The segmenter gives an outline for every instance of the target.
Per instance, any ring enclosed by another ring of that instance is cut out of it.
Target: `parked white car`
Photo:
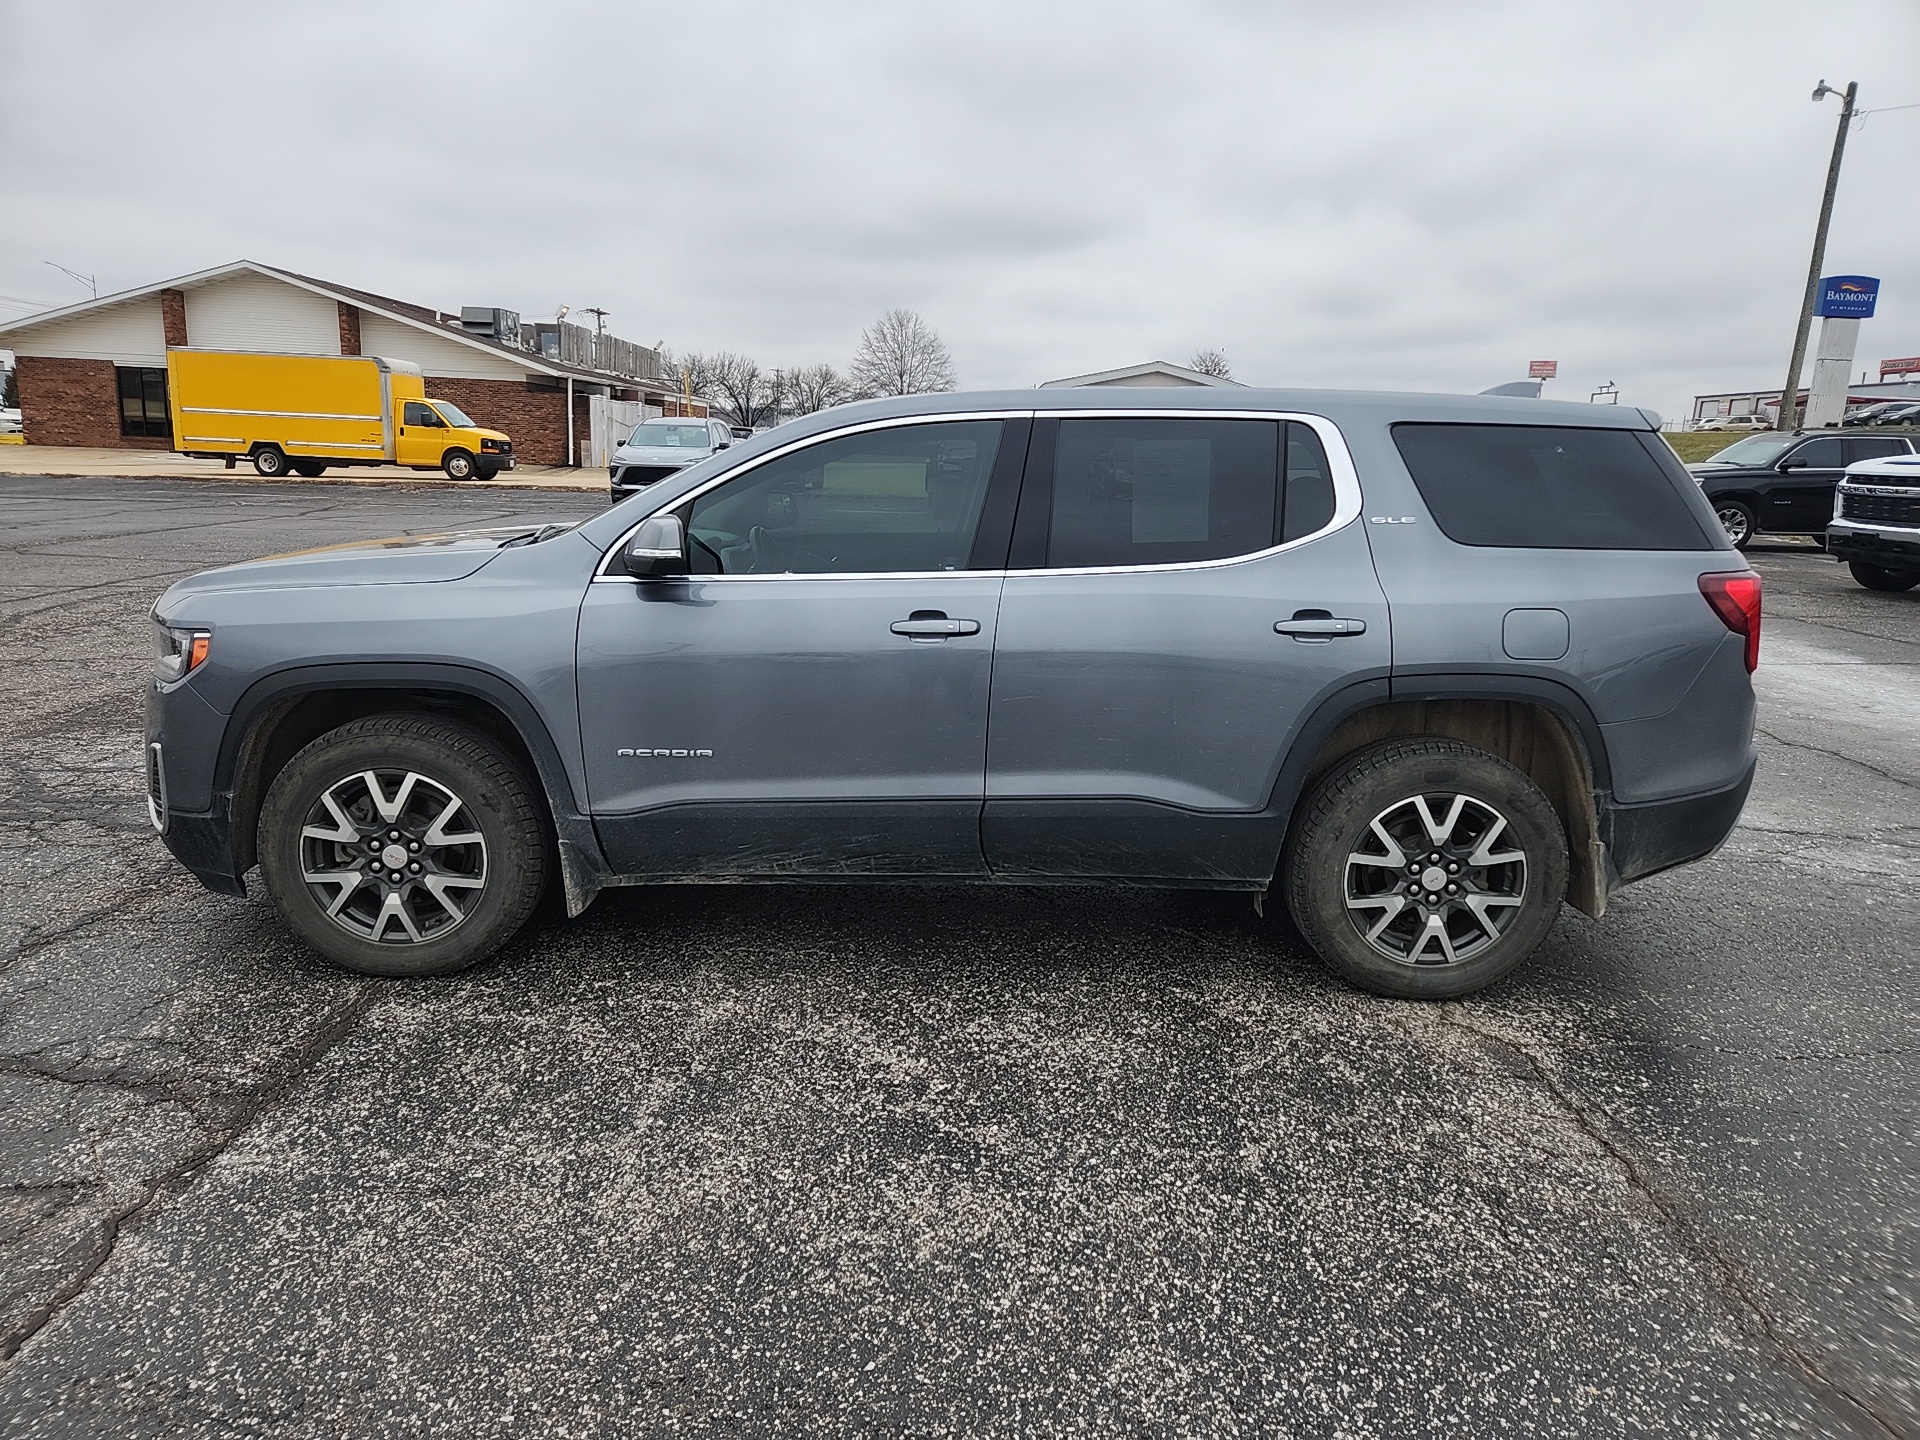
[[[1704,417],[1693,426],[1698,431],[1758,431],[1772,428],[1772,422],[1763,415],[1752,414],[1748,415],[1725,415]]]
[[[0,434],[18,434],[23,432],[23,419],[21,410],[13,408],[0,408]]]

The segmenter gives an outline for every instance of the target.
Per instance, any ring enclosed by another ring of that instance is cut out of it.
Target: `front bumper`
[[[148,818],[163,844],[204,886],[219,893],[243,897],[248,893],[237,862],[231,822],[231,796],[211,792],[212,763],[226,721],[193,693],[188,682],[164,689],[150,682],[146,688],[146,742],[144,757]],[[207,809],[191,808],[210,803]]]
[[[1828,525],[1826,548],[1837,559],[1883,565],[1892,568],[1920,568],[1920,528],[1878,524],[1868,521],[1834,519]]]
[[[680,473],[687,466],[663,466],[655,464],[611,464],[609,468],[610,488],[615,495],[632,494]]]
[[[1720,847],[1735,827],[1751,788],[1757,766],[1756,758],[1733,785],[1720,790],[1642,804],[1602,803],[1599,816],[1600,836],[1606,847],[1609,890],[1671,868],[1707,857]]]

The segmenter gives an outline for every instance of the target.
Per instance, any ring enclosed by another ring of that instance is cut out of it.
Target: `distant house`
[[[480,423],[509,433],[523,462],[562,465],[586,459],[589,433],[612,401],[671,408],[677,399],[661,385],[658,353],[574,326],[520,326],[512,312],[478,308],[456,315],[245,260],[10,322],[0,329],[0,348],[15,351],[26,442],[32,444],[168,449],[171,444],[166,393],[166,351],[181,347],[328,355],[376,355],[419,365],[431,395],[452,401]]]
[[[1207,374],[1159,360],[1121,368],[1045,381],[1038,388],[1097,386],[1134,387],[1206,387],[1245,388],[1236,381]]]

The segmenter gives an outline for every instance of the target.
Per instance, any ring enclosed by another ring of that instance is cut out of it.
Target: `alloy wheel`
[[[1346,861],[1344,886],[1347,915],[1369,947],[1390,959],[1412,966],[1444,966],[1467,962],[1498,940],[1525,904],[1528,864],[1526,853],[1511,843],[1509,819],[1488,803],[1463,793],[1413,795],[1381,811],[1369,824]]]
[[[326,915],[347,932],[378,944],[407,945],[436,940],[458,926],[477,906],[487,883],[487,846],[467,802],[444,784],[413,770],[367,770],[348,776],[326,789],[309,809],[300,834],[301,877]]]
[[[1751,522],[1746,512],[1741,508],[1729,506],[1717,509],[1716,514],[1726,533],[1729,540],[1737,546],[1744,544],[1751,536]]]

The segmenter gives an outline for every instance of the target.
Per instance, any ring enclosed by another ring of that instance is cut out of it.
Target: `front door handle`
[[[1309,641],[1325,641],[1335,637],[1364,634],[1366,630],[1366,622],[1357,618],[1334,617],[1324,614],[1298,614],[1291,619],[1275,622],[1274,632]]]
[[[982,628],[977,620],[949,618],[940,612],[916,612],[909,619],[892,622],[890,627],[891,633],[918,639],[936,639],[977,634]]]

